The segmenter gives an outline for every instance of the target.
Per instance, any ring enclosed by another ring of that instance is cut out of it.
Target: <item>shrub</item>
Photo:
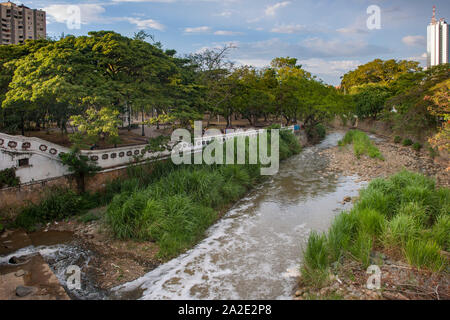
[[[0,189],[6,187],[14,187],[19,185],[20,183],[20,179],[16,176],[16,172],[14,168],[6,168],[8,169],[1,170],[0,173]]]
[[[446,261],[440,254],[441,249],[437,243],[433,241],[429,240],[418,240],[412,239],[407,242],[405,252],[406,257],[409,263],[419,268],[420,269],[425,268],[429,269],[433,271],[439,271],[443,270],[446,264]]]
[[[403,146],[409,146],[413,145],[413,141],[410,139],[404,139],[402,143]]]
[[[416,151],[420,151],[422,149],[422,145],[418,142],[415,142],[412,146],[412,148]]]
[[[429,145],[428,150],[429,154],[432,159],[436,158],[435,157],[439,156],[439,152],[438,148],[434,148],[430,146]]]
[[[395,136],[394,139],[394,143],[398,144],[401,143],[402,139],[400,136]]]
[[[92,207],[88,200],[81,195],[76,194],[73,190],[58,188],[53,188],[45,195],[43,200],[38,204],[31,204],[23,209],[15,220],[15,225],[18,227],[22,227],[29,230],[33,230],[35,223],[44,222],[59,220],[76,215]]]

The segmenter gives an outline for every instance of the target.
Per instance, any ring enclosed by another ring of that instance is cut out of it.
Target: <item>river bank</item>
[[[351,146],[341,147],[337,146],[323,151],[322,154],[329,159],[329,165],[327,170],[345,175],[358,175],[361,181],[369,181],[375,178],[382,177],[387,177],[396,173],[404,169],[415,172],[420,173],[435,179],[437,186],[444,187],[450,187],[450,172],[445,169],[450,165],[434,161],[425,150],[415,151],[411,147],[407,147],[394,143],[382,138],[372,135],[372,140],[385,159],[383,160],[371,158],[366,155],[362,155],[360,159],[356,159]]]
[[[380,290],[369,290],[366,285],[370,275],[360,262],[351,257],[347,257],[332,267],[333,271],[321,285],[310,285],[301,276],[293,299],[299,300],[318,299],[372,300],[387,299],[385,300],[450,299],[450,278],[446,272],[432,272],[424,268],[418,268],[406,263],[404,256],[397,250],[388,250],[377,245],[370,255],[370,262],[380,267],[382,285]],[[383,156],[383,160],[362,155],[359,160],[354,154],[352,146],[341,147],[337,146],[322,151],[321,154],[329,160],[326,172],[344,175],[358,175],[358,181],[370,181],[376,178],[387,178],[403,170],[419,173],[434,179],[437,187],[449,188],[450,184],[450,174],[446,169],[449,165],[436,162],[425,152],[415,151],[411,147],[406,147],[387,141],[386,137],[371,135],[372,142],[380,151]],[[345,197],[343,202],[357,202],[359,197]],[[445,259],[449,259],[450,254],[441,250],[441,254]]]
[[[71,295],[72,298],[81,299],[88,297],[99,298],[105,297],[104,293],[114,287],[134,280],[153,270],[173,257],[160,257],[160,247],[157,241],[140,241],[136,239],[119,239],[114,233],[107,221],[106,207],[92,210],[82,216],[69,217],[62,221],[54,222],[41,226],[43,235],[55,232],[70,232],[73,238],[72,245],[78,248],[89,257],[89,262],[84,264],[82,272],[88,276],[90,292],[82,292]],[[226,203],[214,208],[217,213],[213,222],[219,220],[227,212],[236,200],[236,196],[233,196],[234,201]],[[259,186],[247,184],[245,188],[241,187],[242,191],[250,190]],[[284,149],[284,157],[295,152],[295,148],[291,151]],[[288,147],[294,147],[290,141]],[[92,291],[99,292],[91,296]],[[283,136],[283,143],[287,138]],[[41,248],[37,251],[47,250]],[[244,174],[243,179],[248,179]],[[62,283],[65,280],[63,276]]]

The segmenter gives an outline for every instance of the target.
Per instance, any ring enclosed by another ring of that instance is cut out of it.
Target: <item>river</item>
[[[281,164],[279,173],[272,177],[234,205],[225,216],[207,231],[206,238],[186,253],[160,266],[137,280],[114,288],[112,297],[116,299],[291,299],[301,261],[303,247],[311,230],[327,230],[334,216],[352,204],[342,204],[343,197],[356,196],[363,184],[356,182],[356,177],[340,177],[326,171],[327,161],[318,153],[323,149],[335,146],[342,137],[343,133],[335,132],[328,135],[322,143],[313,147],[305,148],[301,154],[292,157]]]

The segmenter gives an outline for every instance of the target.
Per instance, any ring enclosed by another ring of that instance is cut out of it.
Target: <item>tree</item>
[[[428,109],[431,115],[436,116],[440,118],[442,122],[442,126],[438,129],[438,133],[429,139],[429,142],[432,146],[437,148],[441,151],[445,150],[446,152],[450,152],[450,85],[450,78],[433,87],[434,94],[431,96],[425,96],[425,100],[431,101],[434,103]]]
[[[77,183],[78,189],[80,193],[85,193],[85,178],[94,174],[101,169],[92,161],[86,156],[81,154],[79,148],[76,146],[71,149],[69,153],[61,153],[59,156],[61,160],[64,165],[68,166],[70,172],[74,175]]]
[[[70,117],[73,124],[78,130],[78,132],[74,134],[74,141],[90,143],[97,143],[100,139],[112,141],[117,141],[118,136],[118,127],[120,123],[119,111],[104,107],[97,111],[97,110],[93,108],[87,109],[84,115],[77,115]]]
[[[403,60],[396,61],[392,59],[384,61],[380,59],[375,59],[375,60],[360,66],[355,70],[349,72],[344,75],[341,82],[341,89],[350,94],[352,88],[363,85],[373,83],[384,85],[387,85],[401,76],[407,73],[412,73],[422,70],[419,66],[419,62]]]
[[[355,104],[355,112],[357,116],[361,119],[367,118],[372,117],[370,118],[376,119],[379,114],[384,110],[384,106],[387,99],[391,96],[391,92],[386,86],[382,85],[374,85],[366,85],[358,91],[360,92],[354,96]]]

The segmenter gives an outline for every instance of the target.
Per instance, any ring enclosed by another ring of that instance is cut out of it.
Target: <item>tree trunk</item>
[[[129,107],[127,102],[126,101],[126,106],[128,117],[128,131],[131,131],[131,108]]]
[[[22,112],[21,117],[21,132],[22,136],[25,136],[24,119],[23,113]]]
[[[144,117],[144,111],[142,108],[142,134],[143,138],[145,135],[144,120],[145,122]]]

